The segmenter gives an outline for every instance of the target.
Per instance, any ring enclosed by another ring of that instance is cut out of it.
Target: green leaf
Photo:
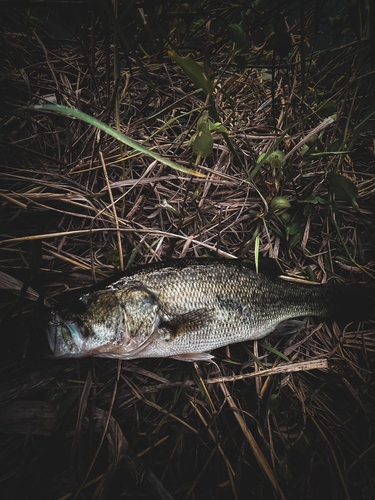
[[[237,24],[230,24],[228,28],[232,38],[235,42],[237,44],[245,40],[245,33],[241,25]]]
[[[271,410],[275,410],[280,407],[281,403],[281,398],[279,393],[275,393],[277,394],[272,394],[269,399],[269,409]]]
[[[214,133],[215,132],[223,133],[227,133],[227,129],[219,122],[214,123],[214,125],[210,120],[209,122],[209,128],[210,132]]]
[[[232,55],[235,59],[238,66],[243,67],[246,62],[245,58],[239,57],[243,54],[247,53],[250,49],[252,44],[250,40],[247,40],[245,33],[241,25],[237,24],[232,24],[228,26],[231,36],[235,43],[235,47]]]
[[[306,144],[309,148],[313,147],[318,139],[318,134],[314,134],[306,143]]]
[[[262,80],[265,81],[272,81],[272,74],[265,71],[263,71],[262,74]]]
[[[355,201],[358,196],[358,190],[354,183],[349,179],[339,174],[331,172],[328,175],[330,186],[332,190],[336,195],[337,199],[349,202],[356,205]]]
[[[194,136],[193,148],[193,152],[198,156],[198,162],[200,158],[209,156],[212,152],[214,142],[211,133],[209,124],[210,122],[207,110],[202,115],[198,121],[197,126],[197,132]]]
[[[321,117],[326,118],[333,115],[336,111],[336,104],[332,101],[327,100],[318,108],[317,112]]]
[[[309,280],[313,282],[317,282],[318,284],[318,280],[314,272],[311,268],[310,266],[306,266],[305,271],[306,274]]]
[[[286,154],[279,150],[276,150],[267,156],[267,157],[264,161],[264,163],[268,163],[271,167],[275,168],[281,164]],[[267,153],[263,153],[263,154],[259,156],[257,164],[258,163],[267,155]]]
[[[255,176],[258,172],[263,163],[266,163],[268,159],[273,153],[279,145],[284,139],[284,138],[288,132],[288,128],[287,130],[283,132],[281,136],[278,138],[276,142],[267,153],[262,154],[258,159],[256,165],[252,171],[249,175],[247,179],[249,181],[251,181]]]
[[[329,145],[329,151],[334,152],[342,152],[341,147],[343,140],[344,139],[340,138],[335,140]],[[345,148],[345,144],[343,148],[344,150]]]
[[[286,154],[279,150],[276,150],[269,154],[270,153],[264,153],[260,155],[258,159],[257,164],[262,162],[270,165],[273,175],[275,175],[276,168],[283,162],[285,155]]]
[[[270,203],[270,208],[274,210],[279,210],[281,209],[290,208],[291,205],[289,201],[289,200],[285,199],[287,198],[275,196]]]
[[[194,192],[192,196],[192,200],[193,202],[195,201],[202,195],[203,191],[201,188],[197,188]]]
[[[297,233],[292,235],[290,239],[288,240],[288,244],[290,249],[294,248],[302,239],[303,235],[302,231]]]
[[[301,226],[299,221],[293,221],[287,225],[286,230],[287,234],[289,235],[293,235],[301,233]]]
[[[168,53],[171,58],[175,60],[175,61],[196,86],[200,88],[204,91],[206,95],[211,95],[213,92],[213,86],[211,80],[209,80],[204,71],[204,68],[195,61],[188,56],[184,57],[180,57],[175,51],[169,49]]]
[[[212,152],[214,142],[211,134],[208,129],[204,129],[198,133],[194,141],[193,148],[194,153],[198,156],[203,158],[209,156]]]
[[[285,226],[290,222],[291,216],[289,213],[286,212],[279,216],[279,217],[283,225]]]

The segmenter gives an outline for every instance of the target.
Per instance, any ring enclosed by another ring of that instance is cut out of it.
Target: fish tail
[[[331,288],[329,300],[330,306],[330,311],[329,316],[336,320],[353,321],[363,321],[375,319],[375,287],[360,285],[327,285]]]

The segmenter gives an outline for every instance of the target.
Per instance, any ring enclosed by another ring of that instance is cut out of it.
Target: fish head
[[[150,292],[134,287],[128,287],[120,290],[111,289],[82,295],[77,301],[50,313],[50,318],[47,330],[47,336],[50,347],[55,357],[77,357],[92,356],[132,358],[147,345],[155,334],[162,319],[162,315],[156,299]]]

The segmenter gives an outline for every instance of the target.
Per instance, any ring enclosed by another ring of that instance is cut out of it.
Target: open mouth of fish
[[[47,330],[47,337],[50,348],[56,357],[72,357],[85,355],[85,333],[84,325],[80,326],[77,321],[71,320],[63,321],[55,311],[51,311],[50,318]]]

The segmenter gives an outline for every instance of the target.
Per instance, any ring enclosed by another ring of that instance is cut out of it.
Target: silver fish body
[[[375,293],[368,287],[337,285],[311,285],[286,281],[277,277],[272,273],[256,273],[252,262],[246,259],[226,260],[198,259],[181,259],[137,268],[100,290],[82,294],[73,309],[62,308],[52,313],[47,332],[50,346],[56,357],[81,357],[89,355],[127,359],[154,357],[172,357],[188,360],[209,359],[211,350],[233,343],[262,338],[279,329],[289,320],[308,315],[324,317],[345,313],[352,309],[352,317],[372,317],[375,311]],[[293,331],[293,323],[286,327]]]

